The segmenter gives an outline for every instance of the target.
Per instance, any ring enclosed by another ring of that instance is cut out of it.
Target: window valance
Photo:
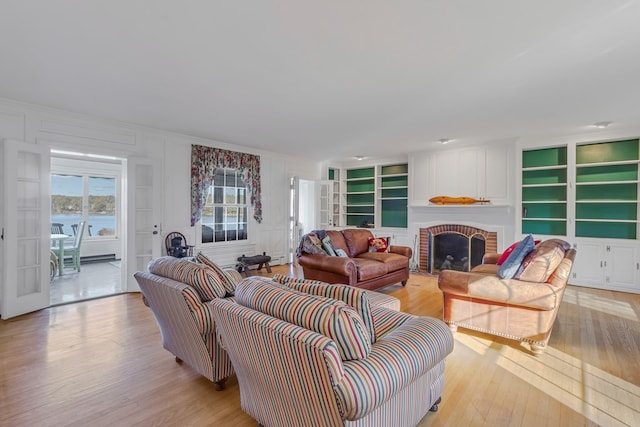
[[[227,168],[239,170],[243,182],[247,187],[250,197],[250,203],[253,208],[253,217],[260,224],[262,220],[261,189],[260,180],[260,156],[237,152],[199,145],[192,145],[191,162],[191,226],[200,220],[203,206],[206,202],[206,198],[213,181],[217,168]]]

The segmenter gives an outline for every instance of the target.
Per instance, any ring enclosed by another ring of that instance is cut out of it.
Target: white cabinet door
[[[430,164],[431,154],[428,152],[421,152],[410,155],[408,164],[409,176],[409,206],[425,206],[429,204],[429,198],[433,197],[434,195],[430,188]]]
[[[606,271],[605,284],[607,288],[629,292],[640,293],[639,273],[640,263],[638,244],[634,242],[626,243],[611,243],[605,245],[605,253],[607,254],[606,263]]]
[[[515,173],[515,169],[512,158],[514,149],[510,147],[500,146],[487,148],[485,155],[485,161],[484,186],[480,195],[495,204],[511,204],[510,191],[513,181],[513,177]]]
[[[2,251],[3,255],[2,294],[0,305],[0,314],[5,319],[48,307],[50,303],[49,265],[50,243],[50,155],[48,146],[5,140],[3,144],[3,198]]]
[[[580,286],[584,286],[602,288],[605,281],[605,259],[604,248],[601,242],[585,240],[579,240],[576,244],[576,255],[569,283]]]
[[[627,292],[640,293],[640,252],[637,241],[610,241],[606,242],[599,239],[589,239],[587,240],[579,240],[576,246],[577,252],[570,283],[575,285]]]

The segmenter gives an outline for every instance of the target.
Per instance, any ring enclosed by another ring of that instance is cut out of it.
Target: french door
[[[0,305],[0,315],[5,319],[44,308],[49,306],[50,291],[49,280],[50,228],[50,183],[49,179],[50,155],[48,146],[9,140],[5,140],[2,145],[3,163],[4,172],[3,177],[2,270],[2,299]]]

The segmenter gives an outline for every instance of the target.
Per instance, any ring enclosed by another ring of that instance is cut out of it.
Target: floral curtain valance
[[[243,182],[247,187],[250,197],[250,203],[254,210],[253,217],[260,224],[262,220],[261,189],[260,180],[260,156],[192,144],[191,163],[191,225],[193,226],[200,220],[203,206],[206,202],[206,198],[213,181],[217,168],[229,168],[238,170],[241,175]]]

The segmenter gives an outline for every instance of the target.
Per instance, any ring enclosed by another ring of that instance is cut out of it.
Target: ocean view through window
[[[72,225],[78,224],[82,220],[87,221],[86,237],[117,237],[116,204],[116,178],[84,175],[51,174],[51,222],[61,224],[64,233],[69,235],[73,233]]]

